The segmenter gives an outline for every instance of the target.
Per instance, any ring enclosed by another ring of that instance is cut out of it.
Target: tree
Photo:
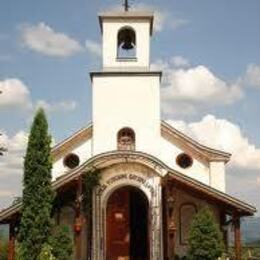
[[[73,243],[71,238],[71,234],[68,226],[64,225],[60,226],[58,226],[53,229],[52,234],[50,240],[50,244],[52,248],[52,253],[55,258],[59,260],[70,260],[72,259],[73,247]]]
[[[48,125],[44,111],[40,108],[36,114],[31,128],[24,164],[23,188],[22,209],[22,214],[19,235],[20,247],[19,254],[20,260],[36,260],[42,249],[45,244],[48,244],[48,241],[52,226],[51,214],[54,195],[51,185],[51,172],[52,166],[51,153],[51,149],[50,145],[51,141],[51,137],[48,133]]]
[[[188,253],[188,259],[195,260],[214,260],[221,256],[224,248],[222,234],[220,230],[219,226],[212,212],[209,208],[204,208],[198,212],[195,216],[193,221],[191,225],[188,242],[189,246]]]

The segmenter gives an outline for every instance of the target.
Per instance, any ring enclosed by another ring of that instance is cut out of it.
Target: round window
[[[184,169],[191,167],[193,163],[193,161],[192,157],[185,153],[182,153],[178,155],[176,159],[176,161],[177,165]]]
[[[75,154],[71,153],[72,154],[69,154],[65,157],[63,162],[65,166],[71,169],[73,169],[77,167],[78,165],[79,167],[80,161],[79,156]]]

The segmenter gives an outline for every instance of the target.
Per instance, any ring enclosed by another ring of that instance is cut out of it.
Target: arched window
[[[135,150],[135,135],[134,131],[130,128],[124,128],[120,130],[117,135],[117,140],[118,150]]]
[[[117,54],[118,59],[132,59],[136,58],[136,35],[134,30],[130,27],[124,27],[120,29],[118,33],[118,44],[117,49],[118,47]]]
[[[188,239],[190,227],[194,217],[197,212],[197,208],[195,204],[189,203],[185,203],[180,206],[180,213],[179,217],[180,225],[180,244],[185,245],[188,243]]]

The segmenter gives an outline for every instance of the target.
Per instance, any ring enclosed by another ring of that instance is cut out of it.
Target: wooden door
[[[106,260],[130,260],[130,222],[129,218],[130,214],[129,213],[130,209],[129,202],[129,189],[119,189],[111,195],[108,201],[107,206],[106,227],[107,225],[106,240]]]

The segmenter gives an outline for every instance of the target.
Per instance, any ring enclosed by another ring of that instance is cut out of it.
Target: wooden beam
[[[80,175],[78,179],[77,178],[77,182],[76,189],[77,187],[76,194],[76,213],[74,227],[75,241],[75,245],[76,259],[80,260],[82,256],[81,257],[82,247],[82,205],[82,178]]]
[[[236,212],[233,216],[233,220],[234,234],[235,252],[235,259],[237,260],[241,260],[242,258],[242,253],[241,242],[241,238],[240,221],[240,217]]]
[[[164,260],[168,260],[169,259],[168,250],[168,238],[167,221],[167,213],[166,196],[166,187],[165,182],[163,186],[162,184],[162,202],[163,220],[163,244]]]
[[[8,250],[8,260],[14,260],[15,258],[15,225],[13,221],[9,224],[9,233]]]
[[[168,181],[168,183],[165,188],[165,196],[164,200],[166,201],[166,233],[167,233],[166,237],[167,239],[166,243],[167,249],[166,247],[167,258],[165,259],[170,259],[168,260],[174,259],[175,253],[175,249],[176,229],[176,225],[174,217],[176,194],[175,190],[173,185],[171,185]]]
[[[225,253],[228,253],[228,234],[227,227],[226,222],[227,224],[226,215],[225,211],[221,211],[220,216],[221,232],[222,230],[223,236],[223,240],[225,249]]]

